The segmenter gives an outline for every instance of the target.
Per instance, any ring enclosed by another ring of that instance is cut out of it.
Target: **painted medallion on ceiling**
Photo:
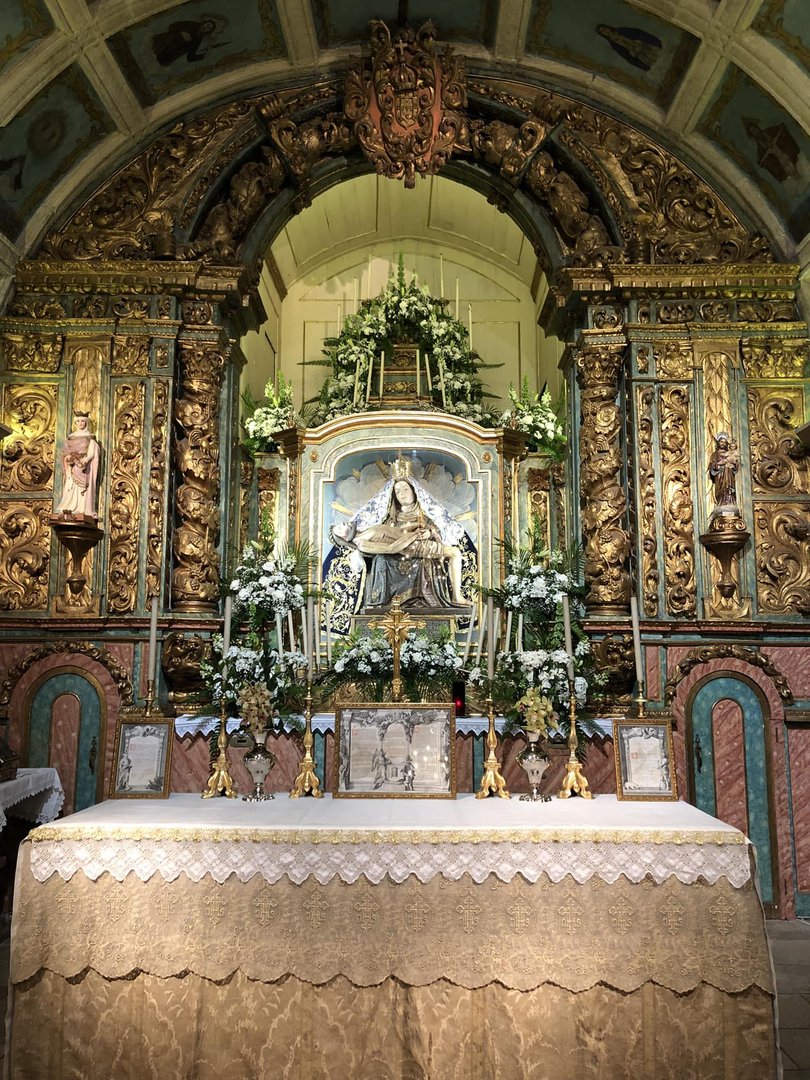
[[[0,71],[17,61],[53,28],[53,22],[46,8],[43,0],[3,0],[0,4]]]

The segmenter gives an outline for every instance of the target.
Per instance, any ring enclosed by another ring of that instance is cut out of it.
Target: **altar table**
[[[12,930],[10,1036],[5,1055],[14,1080],[54,1077],[325,1078],[534,1078],[609,1077],[760,1080],[775,1075],[774,993],[762,912],[752,881],[749,845],[740,833],[684,803],[620,803],[612,796],[538,804],[498,800],[293,800],[283,797],[262,805],[179,794],[165,801],[113,801],[34,831],[21,852]]]

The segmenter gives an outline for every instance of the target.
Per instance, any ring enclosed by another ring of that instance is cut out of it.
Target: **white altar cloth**
[[[14,816],[39,823],[52,821],[58,814],[64,803],[64,792],[57,770],[51,767],[43,768],[18,768],[16,778],[0,783],[0,831],[5,826],[7,810]]]
[[[57,873],[66,881],[79,871],[94,881],[106,872],[121,882],[131,872],[145,882],[156,874],[171,882],[182,875],[198,882],[207,874],[221,884],[231,873],[244,882],[258,874],[271,883],[286,877],[296,885],[311,877],[323,885],[334,877],[352,883],[362,875],[375,884],[387,877],[399,883],[413,873],[424,883],[439,875],[454,881],[467,874],[479,883],[492,873],[506,883],[518,874],[532,883],[545,873],[555,882],[570,874],[579,884],[595,876],[611,884],[622,876],[635,883],[649,876],[658,883],[672,876],[685,883],[726,879],[737,889],[751,879],[749,848],[741,833],[684,802],[652,803],[621,802],[611,795],[539,804],[462,796],[454,800],[290,799],[286,794],[259,805],[224,799],[203,800],[196,794],[177,794],[164,801],[111,800],[32,832],[31,874],[40,882]]]

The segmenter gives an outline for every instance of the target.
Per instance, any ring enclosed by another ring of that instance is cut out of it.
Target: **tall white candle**
[[[296,648],[294,626],[293,616],[291,610],[288,610],[287,615],[287,621],[289,641],[290,651],[294,652]]]
[[[510,648],[510,644],[512,633],[513,613],[511,609],[507,613],[506,627],[505,644],[504,649],[508,652]]]
[[[353,405],[357,404],[359,393],[360,365],[360,355],[359,352],[356,361],[355,380],[353,394]]]
[[[381,401],[383,396],[384,362],[384,351],[381,351],[380,356],[379,383],[379,395]]]
[[[416,395],[418,400],[421,396],[421,374],[420,351],[418,347],[416,350]]]
[[[487,598],[487,621],[489,629],[488,640],[488,651],[487,655],[488,675],[490,682],[494,679],[495,669],[495,659],[497,644],[496,630],[494,612],[494,601],[491,596]]]
[[[459,303],[459,280],[456,276],[455,285],[455,317],[458,322],[459,319],[460,308]]]
[[[275,618],[277,645],[277,649],[279,653],[279,657],[284,652],[282,625],[282,619],[280,613],[276,611]]]
[[[326,656],[327,668],[331,669],[332,665],[332,645],[331,622],[332,601],[328,599],[325,603],[325,623],[326,645]]]
[[[522,612],[518,616],[517,624],[516,645],[517,651],[522,652],[523,650],[523,638],[524,618]]]
[[[440,254],[440,299],[444,299],[444,279],[443,260],[443,256],[444,255]]]
[[[427,351],[424,355],[425,369],[425,374],[428,394],[432,394],[432,383],[429,359]]]
[[[320,670],[320,643],[322,614],[320,598],[315,602],[315,614],[313,628],[313,649],[315,666],[316,670]]]
[[[480,667],[483,648],[484,637],[486,625],[487,610],[484,606],[481,611],[481,617],[478,630],[478,637],[477,641],[475,667]]]
[[[573,687],[574,677],[573,649],[572,638],[569,597],[564,593],[562,601],[564,632],[565,649],[567,656],[567,662],[568,678]]]
[[[470,303],[468,306],[468,323],[469,345],[471,351],[473,347],[472,318],[472,306]]]
[[[440,383],[440,388],[443,408],[446,408],[446,391],[444,373],[444,365],[441,359],[437,363],[437,367]]]
[[[630,604],[635,664],[636,678],[639,688],[644,687],[644,677],[642,659],[639,616],[637,598],[633,595],[630,599]]]
[[[222,674],[223,688],[227,678],[227,657],[230,646],[231,631],[232,611],[233,600],[232,595],[229,594],[225,597],[224,610],[223,645],[222,650],[223,659]]]
[[[157,659],[157,629],[158,607],[158,595],[153,595],[151,599],[149,643],[149,653],[147,673],[147,681],[148,685],[154,685],[156,679]]]
[[[368,369],[368,373],[366,391],[366,402],[368,402],[371,396],[373,368],[373,356],[369,356],[368,361],[369,366]]]
[[[314,599],[311,595],[307,600],[306,617],[304,624],[304,650],[307,657],[307,665],[310,678],[313,671],[313,661],[315,649],[314,636]]]
[[[469,659],[474,621],[474,608],[470,612],[469,621],[462,658],[462,667],[466,668]]]

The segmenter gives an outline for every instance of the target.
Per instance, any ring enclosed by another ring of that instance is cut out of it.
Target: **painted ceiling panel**
[[[700,125],[701,132],[712,139],[758,184],[765,190],[782,214],[795,238],[800,239],[810,228],[810,138],[785,110],[739,69],[731,66],[719,87]]]
[[[0,72],[19,58],[49,32],[53,29],[53,22],[42,0],[3,0],[0,4]]]
[[[406,4],[408,24],[417,27],[429,19],[435,24],[441,39],[458,42],[482,42],[488,46],[492,45],[498,9],[497,0],[467,0],[463,3],[453,0],[411,0]],[[319,43],[322,48],[332,48],[357,43],[365,44],[369,37],[369,22],[373,19],[383,19],[392,29],[398,25],[401,4],[396,0],[313,0],[313,10]]]
[[[807,0],[766,0],[759,14],[752,24],[753,28],[786,52],[790,54],[805,67],[810,68],[810,5]]]
[[[248,64],[285,56],[285,48],[275,3],[271,0],[188,0],[190,1],[126,29],[109,40],[110,47],[142,104],[148,105],[206,77],[239,68]]]
[[[690,34],[632,7],[623,0],[580,0],[576,4],[566,0],[534,0],[528,27],[525,49],[528,54],[575,65],[621,83],[652,99],[656,104],[665,105],[671,100],[679,80],[697,48],[698,42]]]
[[[0,227],[8,236],[17,236],[26,218],[51,188],[80,156],[113,129],[112,121],[82,72],[74,65],[49,83],[3,130],[0,166]]]

